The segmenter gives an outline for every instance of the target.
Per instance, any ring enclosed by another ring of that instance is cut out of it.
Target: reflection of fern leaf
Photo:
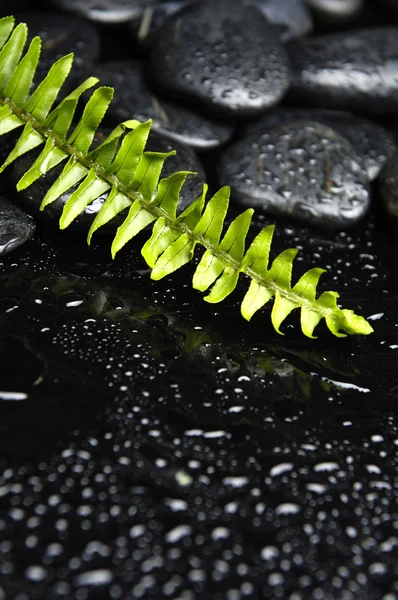
[[[201,195],[180,216],[176,214],[180,191],[189,172],[179,172],[160,180],[164,160],[173,153],[146,152],[145,148],[151,125],[133,120],[122,123],[95,150],[89,151],[95,134],[112,99],[112,88],[101,87],[94,91],[77,125],[71,126],[81,94],[98,83],[95,78],[90,78],[53,108],[54,102],[71,68],[72,56],[63,57],[54,64],[45,78],[30,96],[30,89],[39,58],[41,41],[36,37],[23,57],[27,34],[26,24],[15,27],[13,17],[0,19],[0,135],[23,126],[23,131],[1,169],[35,147],[43,146],[41,153],[18,183],[17,190],[24,189],[61,162],[66,161],[63,171],[45,195],[42,204],[42,210],[75,185],[79,184],[65,205],[60,222],[61,228],[65,228],[94,200],[108,191],[108,197],[96,216],[88,234],[88,244],[96,231],[127,208],[128,214],[116,233],[112,246],[113,256],[129,241],[148,225],[153,224],[151,236],[142,249],[143,257],[152,269],[152,279],[159,279],[171,273],[191,260],[197,244],[206,249],[193,275],[193,287],[202,291],[212,288],[205,299],[211,303],[220,302],[235,289],[241,272],[250,279],[249,288],[242,302],[241,314],[248,320],[273,297],[272,322],[277,332],[285,319],[296,308],[301,310],[301,327],[306,336],[313,337],[313,330],[323,317],[329,329],[336,336],[371,333],[372,329],[365,319],[337,306],[338,293],[325,291],[316,299],[316,288],[322,269],[310,269],[292,288],[291,279],[293,262],[297,249],[284,250],[269,266],[269,257],[274,227],[269,226],[259,233],[245,252],[245,242],[253,211],[249,209],[237,217],[223,234],[223,228],[229,201],[229,188],[221,188],[210,200],[206,200],[207,185]]]

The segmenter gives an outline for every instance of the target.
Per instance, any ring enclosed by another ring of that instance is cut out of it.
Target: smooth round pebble
[[[233,126],[207,118],[188,108],[164,100],[154,94],[147,84],[144,75],[142,62],[136,61],[113,61],[100,65],[96,72],[102,84],[114,87],[115,94],[106,116],[107,122],[113,125],[132,118],[142,121],[152,119],[152,128],[170,138],[186,144],[198,151],[204,151],[216,148],[228,141],[232,135],[234,130]]]
[[[319,18],[328,22],[340,22],[353,19],[364,9],[364,0],[306,0],[309,6]]]
[[[370,199],[367,173],[355,157],[351,144],[344,138],[328,127],[315,122],[298,121],[272,128],[267,132],[249,135],[229,148],[222,158],[220,168],[221,183],[230,185],[234,200],[242,206],[256,208],[273,214],[296,219],[311,224],[328,228],[342,228],[352,225],[361,219],[368,210]]]
[[[310,12],[306,6],[304,0],[285,0],[281,3],[280,0],[249,0],[268,22],[275,27],[281,40],[284,42],[304,36],[311,32],[312,28],[312,18]],[[144,46],[150,46],[153,42],[155,37],[167,18],[189,5],[193,4],[199,0],[169,0],[159,3],[146,9],[134,19],[130,22],[130,26],[137,40]]]
[[[258,114],[279,102],[286,92],[289,84],[289,69],[286,53],[274,29],[262,18],[254,6],[232,0],[221,0],[217,3],[207,0],[187,7],[169,18],[165,26],[161,28],[152,49],[151,58],[153,76],[160,86],[171,93],[189,96],[223,113],[243,116]]]
[[[8,253],[22,245],[33,237],[36,228],[34,220],[20,208],[2,196],[0,196],[0,256]]]
[[[266,114],[248,127],[248,132],[266,132],[274,126],[300,120],[306,121],[311,120],[328,126],[344,137],[352,144],[357,160],[363,165],[367,172],[370,180],[375,179],[388,159],[397,149],[397,142],[394,134],[379,124],[364,118],[359,117],[347,112],[322,109],[304,109],[279,107]]]
[[[16,14],[16,22],[25,22],[28,26],[28,42],[36,36],[40,36],[42,40],[41,54],[34,81],[36,85],[45,77],[53,64],[60,58],[70,53],[74,53],[74,60],[72,68],[61,92],[73,89],[91,75],[99,56],[100,44],[98,31],[92,24],[81,18],[57,13],[33,13],[25,12]]]
[[[178,213],[184,209],[201,194],[205,178],[204,170],[194,152],[188,147],[175,141],[171,141],[160,134],[151,131],[145,150],[153,152],[168,152],[175,149],[177,154],[166,159],[161,177],[165,178],[177,171],[192,171],[198,174],[188,177],[181,191]],[[36,218],[47,222],[58,229],[63,208],[73,192],[77,189],[78,185],[74,186],[41,212],[40,207],[43,197],[62,171],[65,164],[61,164],[50,171],[25,190],[17,193],[15,198],[27,212]],[[76,218],[68,228],[70,230],[83,230],[87,232],[93,220],[108,196],[109,191],[100,196],[85,208],[83,212]],[[13,191],[21,177],[28,169],[36,158],[40,151],[35,150],[15,161],[7,171]],[[114,234],[117,228],[123,221],[126,215],[125,210],[98,231],[104,233]],[[104,141],[104,136],[109,134],[109,130],[100,128],[97,132],[92,148],[93,149]]]
[[[117,24],[127,22],[141,14],[146,7],[155,3],[155,0],[54,0],[55,5],[62,9],[82,16],[93,21],[105,24]]]
[[[383,27],[327,34],[293,42],[288,45],[292,68],[292,83],[289,99],[296,104],[303,103],[308,105],[384,114],[396,112],[398,103],[398,27]]]

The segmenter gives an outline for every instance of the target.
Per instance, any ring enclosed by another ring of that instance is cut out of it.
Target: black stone
[[[396,151],[397,147],[396,137],[384,127],[367,119],[359,117],[347,112],[318,109],[298,109],[280,107],[268,113],[263,117],[250,125],[248,131],[265,133],[271,128],[280,124],[287,124],[291,121],[301,120],[306,121],[310,120],[321,123],[333,129],[351,143],[355,152],[357,160],[361,162],[368,174],[370,180],[375,179],[388,158]]]
[[[163,2],[159,2],[153,6],[148,7],[134,17],[129,23],[130,28],[140,45],[147,47],[151,46],[159,30],[164,24],[166,19],[183,8],[199,0],[168,0]]]
[[[250,0],[254,7],[258,9],[265,19],[277,29],[280,39],[284,42],[293,39],[301,37],[311,32],[312,28],[312,20],[311,15],[303,0],[284,0],[284,3],[277,0]],[[166,19],[183,8],[199,1],[197,0],[169,0],[159,3],[146,9],[130,22],[130,26],[139,43],[145,46],[150,46],[153,42],[159,30],[163,25]]]
[[[53,0],[58,7],[82,16],[95,22],[107,24],[118,24],[127,22],[141,14],[146,7],[154,4],[154,0]]]
[[[190,96],[205,104],[226,114],[245,115],[258,114],[277,103],[284,96],[289,84],[289,71],[287,57],[275,31],[259,14],[257,9],[247,3],[221,1],[216,3],[207,1],[187,7],[168,19],[166,26],[162,27],[152,49],[151,58],[154,78],[165,89],[174,94]]]
[[[251,0],[254,6],[256,6],[265,17],[269,23],[275,26],[279,31],[280,37],[283,42],[304,36],[310,33],[312,29],[312,20],[311,15],[303,0]]]
[[[216,121],[201,115],[190,108],[166,101],[156,95],[148,86],[145,79],[143,64],[138,61],[131,60],[127,61],[113,61],[103,64],[96,70],[102,85],[108,85],[114,87],[115,95],[106,117],[113,125],[132,118],[142,121],[152,119],[153,129],[173,139],[186,144],[198,151],[204,151],[216,148],[228,141],[234,131],[232,125]]]
[[[53,64],[60,58],[70,53],[74,53],[74,62],[70,73],[61,91],[73,89],[88,77],[92,75],[94,65],[98,59],[100,46],[98,30],[86,20],[77,17],[56,13],[36,13],[24,12],[16,14],[16,22],[25,22],[29,28],[28,41],[38,35],[42,40],[42,46],[41,55],[34,81],[35,85],[39,84],[46,75]]]
[[[35,230],[35,224],[32,218],[26,214],[23,210],[0,195],[0,256],[8,253],[22,245],[33,237]]]
[[[328,22],[338,22],[350,20],[356,17],[364,8],[364,0],[306,0],[309,6],[319,18]]]
[[[290,217],[311,224],[329,228],[343,228],[354,224],[364,216],[368,209],[370,200],[367,174],[355,155],[351,144],[344,138],[328,127],[318,123],[309,121],[298,121],[272,128],[266,133],[257,133],[249,135],[231,147],[222,157],[220,171],[221,183],[231,185],[233,198],[242,206],[260,209],[275,215]]]
[[[145,150],[156,152],[168,152],[172,150],[177,150],[177,154],[166,159],[162,175],[163,179],[177,171],[184,170],[197,172],[198,176],[189,176],[181,192],[178,211],[182,210],[201,194],[204,181],[204,171],[194,152],[188,147],[175,141],[171,142],[168,138],[151,131]],[[15,198],[27,212],[36,218],[46,222],[58,229],[60,219],[64,206],[78,185],[74,186],[41,212],[40,207],[43,197],[62,171],[64,164],[60,164],[23,191],[16,193]],[[108,196],[108,191],[93,201],[72,223],[68,229],[78,231],[82,230],[87,231],[97,213],[100,209]],[[23,156],[12,164],[8,172],[11,184],[14,190],[18,181],[29,168],[37,156],[39,151],[35,150]],[[123,221],[126,215],[125,210],[98,231],[102,233],[114,234],[117,228]],[[99,128],[92,149],[99,145],[109,131]]]
[[[398,100],[398,27],[383,27],[328,34],[290,43],[289,52],[292,68],[292,84],[290,98],[292,102],[324,107],[363,111],[369,113],[395,113]]]

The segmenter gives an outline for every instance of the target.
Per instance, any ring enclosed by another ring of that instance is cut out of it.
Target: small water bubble
[[[285,515],[296,514],[300,512],[300,508],[299,505],[292,503],[282,503],[276,507],[275,512],[278,515]]]
[[[41,581],[46,577],[47,573],[47,572],[44,568],[39,565],[31,565],[33,566],[29,566],[25,571],[25,574],[26,578],[32,581],[37,582]]]
[[[88,571],[80,574],[75,577],[74,582],[76,586],[99,586],[109,584],[113,580],[113,576],[112,572],[108,569],[95,569],[97,570]]]

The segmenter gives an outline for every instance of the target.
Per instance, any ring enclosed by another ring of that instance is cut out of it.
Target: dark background
[[[322,324],[315,342],[302,337],[295,313],[284,324],[284,338],[273,332],[267,307],[248,324],[238,314],[245,282],[221,306],[208,306],[190,286],[191,265],[160,282],[153,282],[139,253],[145,234],[111,261],[108,238],[98,238],[90,250],[85,244],[85,236],[51,230],[39,223],[35,239],[0,260],[0,389],[19,393],[18,400],[0,399],[0,600],[56,598],[162,598],[232,600],[251,598],[395,600],[398,596],[397,569],[397,368],[398,332],[396,235],[379,206],[376,184],[373,211],[361,224],[346,232],[326,233],[278,220],[274,253],[296,244],[302,248],[296,274],[313,266],[329,266],[324,285],[340,290],[342,305],[372,319],[375,333],[366,338],[335,339]],[[102,30],[101,58],[146,54],[134,46],[127,28]],[[398,24],[398,14],[371,2],[357,25]],[[205,161],[210,181],[216,183],[213,154]],[[255,230],[269,222],[261,214],[255,218]],[[317,23],[317,33],[330,29],[327,24]]]

